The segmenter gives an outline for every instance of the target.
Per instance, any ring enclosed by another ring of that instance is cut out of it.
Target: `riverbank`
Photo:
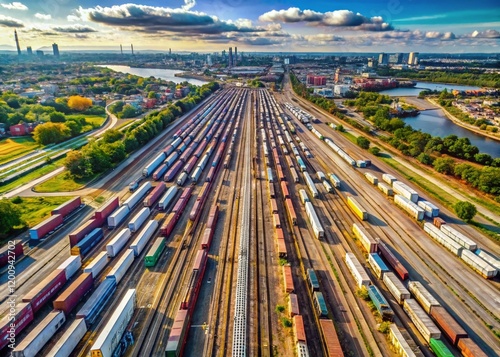
[[[493,133],[482,130],[475,126],[464,122],[460,120],[456,117],[447,111],[444,107],[440,105],[434,100],[430,98],[426,98],[426,100],[442,110],[446,117],[457,125],[463,128],[482,136],[498,141],[500,141],[500,133]]]
[[[192,74],[191,72],[180,72],[182,73],[177,73],[173,75],[176,77],[191,79],[196,79],[202,81],[206,81],[207,83],[211,81],[212,81],[216,80],[212,77],[201,75]]]

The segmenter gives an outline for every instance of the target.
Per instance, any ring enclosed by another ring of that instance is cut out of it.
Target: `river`
[[[199,86],[209,82],[191,78],[176,77],[175,74],[184,72],[180,70],[165,69],[145,68],[136,68],[127,66],[119,65],[103,65],[100,67],[105,67],[118,72],[126,73],[135,75],[147,78],[152,76],[156,78],[159,78],[177,83],[181,83],[186,81],[191,84]]]
[[[441,109],[439,109],[422,111],[418,116],[411,118],[406,118],[403,120],[417,130],[421,130],[434,136],[444,137],[453,134],[459,137],[466,137],[470,139],[471,144],[477,146],[481,153],[486,153],[490,155],[494,158],[500,157],[500,142],[475,133],[455,124],[445,116]]]
[[[407,88],[398,88],[381,91],[380,93],[391,96],[418,96],[420,92],[426,89],[442,91],[446,88],[448,92],[454,89],[463,91],[468,90],[474,90],[481,89],[480,87],[468,86],[452,84],[434,83],[428,82],[416,82],[416,86]]]

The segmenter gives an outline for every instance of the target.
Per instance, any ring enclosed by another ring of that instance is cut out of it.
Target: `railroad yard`
[[[52,212],[51,217],[30,230],[30,244],[39,243],[33,248],[17,244],[16,256],[26,255],[16,264],[15,327],[11,326],[8,270],[1,268],[0,354],[16,356],[332,356],[500,356],[500,338],[492,331],[500,331],[500,262],[498,245],[467,224],[458,224],[453,213],[433,202],[395,170],[336,131],[332,119],[315,110],[310,110],[287,89],[281,93],[225,86],[171,126],[144,153],[99,189],[106,202],[95,207],[84,204],[85,198],[78,196]],[[8,346],[13,335],[16,343],[13,350]]]

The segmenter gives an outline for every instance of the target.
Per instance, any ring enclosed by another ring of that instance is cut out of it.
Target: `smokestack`
[[[21,51],[19,43],[18,34],[17,36],[17,32],[16,30],[14,31],[15,35],[15,39],[18,55],[21,55]]]
[[[134,54],[133,43],[132,45],[131,43],[131,50],[133,56]]]
[[[121,43],[120,46],[121,55],[123,55],[123,49]]]

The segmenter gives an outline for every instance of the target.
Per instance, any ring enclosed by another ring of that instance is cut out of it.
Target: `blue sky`
[[[116,48],[120,43],[127,44],[133,43],[137,50],[170,48],[174,50],[219,51],[230,46],[238,46],[240,51],[250,51],[383,52],[500,52],[500,0],[459,1],[437,0],[396,0],[348,1],[338,0],[304,1],[278,0],[274,1],[252,0],[142,0],[134,2],[122,2],[115,0],[30,0],[10,1],[0,0],[0,34],[0,45],[13,43],[13,30],[17,29],[23,47],[30,45],[35,49],[57,41],[62,51],[66,47],[89,47]]]

